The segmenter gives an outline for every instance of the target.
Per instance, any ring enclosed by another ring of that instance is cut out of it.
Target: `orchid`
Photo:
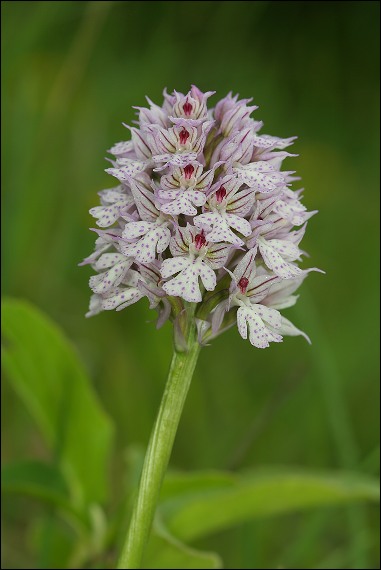
[[[296,156],[285,150],[293,143],[295,137],[282,138],[260,133],[264,123],[250,116],[258,107],[230,93],[213,107],[209,107],[209,99],[215,92],[203,92],[193,85],[187,94],[165,91],[161,107],[148,99],[149,107],[137,107],[137,125],[128,128],[132,138],[117,143],[109,149],[111,166],[105,170],[119,181],[118,186],[99,192],[101,204],[89,210],[98,225],[95,249],[81,264],[90,265],[96,273],[90,277],[91,296],[88,317],[110,310],[120,311],[144,298],[148,299],[150,308],[158,312],[157,327],[169,320],[174,324],[174,354],[165,394],[147,453],[138,497],[119,567],[138,567],[153,519],[154,509],[186,395],[201,346],[236,324],[239,335],[261,350],[282,341],[284,336],[308,336],[280,313],[295,303],[298,297],[295,292],[309,273],[319,269],[299,267],[305,252],[299,247],[309,220],[317,211],[308,211],[301,202],[301,189],[293,189],[292,185],[299,180],[294,171],[282,170],[283,160]]]
[[[164,291],[170,295],[181,297],[189,302],[199,302],[203,300],[198,280],[199,276],[206,290],[211,291],[215,289],[217,281],[215,270],[223,266],[229,254],[230,246],[225,243],[211,243],[207,242],[204,232],[197,233],[196,229],[191,226],[186,228],[178,228],[176,234],[172,239],[170,248],[173,257],[163,261],[161,271],[162,277],[166,278],[178,273],[178,276],[163,284]]]
[[[158,189],[158,196],[163,200],[170,200],[163,203],[160,208],[163,212],[174,215],[185,214],[189,216],[194,216],[198,213],[197,207],[205,204],[206,198],[206,191],[210,186],[213,180],[215,168],[204,172],[203,166],[197,162],[187,164],[185,167],[174,167],[170,174],[161,176],[160,185]]]
[[[118,142],[108,150],[115,157],[106,171],[118,179],[119,186],[100,192],[101,204],[90,210],[100,228],[110,228],[98,237],[95,251],[83,263],[88,263],[99,273],[91,278],[90,285],[95,295],[101,296],[97,309],[123,308],[128,305],[110,302],[110,289],[119,287],[134,273],[136,282],[145,283],[140,270],[141,264],[154,264],[160,278],[155,286],[160,293],[155,308],[162,315],[164,305],[178,308],[164,314],[173,322],[186,303],[198,303],[197,313],[204,315],[206,302],[210,313],[202,318],[214,326],[205,328],[205,339],[218,334],[215,315],[222,311],[208,300],[213,290],[221,291],[221,283],[237,278],[232,269],[239,266],[247,251],[255,252],[255,263],[260,272],[263,268],[281,281],[304,277],[311,269],[302,269],[299,264],[304,253],[299,247],[308,221],[317,211],[308,212],[301,202],[301,190],[292,190],[293,172],[281,170],[283,160],[292,155],[284,150],[292,144],[296,137],[282,138],[258,133],[264,124],[250,117],[258,106],[250,105],[251,99],[240,100],[231,93],[212,108],[207,107],[213,92],[203,93],[193,85],[188,94],[164,92],[164,103],[160,106],[148,100],[149,108],[138,107],[137,127],[129,127],[131,140]],[[248,318],[242,305],[238,312],[249,324],[260,319],[259,310],[268,316],[268,312],[260,307],[254,309],[257,316]],[[289,329],[278,327],[277,335],[267,332],[267,341],[279,342],[281,336],[289,334]],[[241,319],[237,324],[241,336],[246,337],[244,324]],[[227,312],[234,311],[235,303],[223,304]],[[135,302],[149,294],[144,292],[130,298]],[[251,342],[258,347],[269,346],[267,342]],[[107,267],[104,260],[111,264],[111,259],[118,261]],[[118,289],[114,296],[122,295]],[[87,315],[95,314],[93,308]],[[220,259],[216,263],[216,251]]]
[[[199,215],[194,218],[194,222],[197,227],[208,226],[214,229],[208,235],[208,240],[216,242],[227,242],[237,246],[243,245],[245,243],[230,229],[231,227],[245,236],[251,235],[251,227],[249,222],[244,218],[245,214],[252,209],[253,197],[253,189],[247,188],[239,192],[242,182],[234,176],[228,176],[217,182],[211,189],[211,193],[203,209],[204,213]]]

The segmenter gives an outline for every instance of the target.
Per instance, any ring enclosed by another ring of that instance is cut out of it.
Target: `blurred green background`
[[[266,123],[263,132],[283,137],[299,135],[292,151],[301,155],[285,163],[302,177],[307,208],[320,210],[311,220],[302,246],[312,255],[307,264],[323,268],[327,275],[311,274],[303,286],[298,304],[285,315],[312,337],[311,348],[300,336],[264,351],[256,350],[232,329],[203,349],[173,451],[172,465],[185,470],[209,468],[225,469],[285,465],[328,470],[344,469],[375,475],[379,470],[378,401],[378,274],[379,2],[2,2],[3,168],[2,251],[3,295],[28,299],[52,317],[65,331],[85,362],[102,403],[117,426],[112,478],[119,481],[124,450],[130,444],[146,445],[164,385],[172,349],[170,324],[157,332],[146,299],[120,313],[108,313],[86,320],[91,269],[76,266],[93,248],[94,234],[87,229],[95,225],[87,210],[98,204],[97,191],[115,184],[104,171],[106,150],[115,142],[129,137],[121,123],[134,120],[133,105],[145,105],[145,94],[160,105],[162,89],[187,91],[193,82],[202,90],[216,90],[219,99],[231,90],[245,98],[253,96],[260,109],[253,115]],[[201,546],[219,551],[227,568],[378,568],[378,510],[371,505],[351,508],[338,507],[255,521],[213,536]],[[29,415],[5,378],[3,383],[2,444],[3,461],[47,457],[47,451]],[[4,568],[37,568],[29,531],[40,511],[34,503],[6,500],[3,515]]]

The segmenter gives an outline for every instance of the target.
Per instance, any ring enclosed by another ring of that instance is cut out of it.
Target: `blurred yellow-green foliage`
[[[164,384],[172,349],[170,324],[157,332],[146,299],[120,313],[104,313],[86,321],[89,269],[76,266],[93,248],[94,236],[88,209],[98,203],[97,191],[115,184],[104,171],[106,149],[129,134],[120,123],[134,120],[133,105],[145,105],[145,95],[160,104],[163,87],[186,92],[192,83],[204,90],[215,90],[220,98],[231,90],[259,105],[254,118],[264,119],[266,133],[283,137],[299,135],[292,151],[300,155],[285,164],[302,176],[306,207],[320,211],[310,222],[302,247],[312,256],[308,264],[323,268],[327,275],[311,274],[303,285],[297,306],[285,314],[312,337],[311,347],[299,336],[263,351],[252,348],[233,328],[202,351],[173,452],[172,465],[185,470],[210,468],[223,469],[285,465],[320,470],[347,470],[376,476],[379,462],[378,409],[378,301],[379,21],[379,2],[160,2],[6,2],[2,2],[3,172],[2,264],[3,294],[32,301],[62,327],[84,360],[102,404],[116,424],[116,440],[111,478],[120,481],[125,448],[132,444],[146,445]],[[227,568],[376,568],[379,560],[377,510],[371,506],[327,508],[249,522],[199,543],[221,553]],[[33,523],[43,515],[39,505],[19,499],[4,500],[3,520],[4,568],[41,568],[45,562],[33,558]],[[49,455],[33,422],[5,378],[3,385],[3,462],[24,458],[45,458]]]

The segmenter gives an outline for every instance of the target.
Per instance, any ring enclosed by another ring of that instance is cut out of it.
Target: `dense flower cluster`
[[[272,342],[281,342],[283,335],[306,335],[278,312],[296,303],[295,291],[311,269],[303,270],[297,264],[304,252],[299,247],[308,219],[316,212],[308,212],[301,202],[301,190],[293,191],[289,187],[296,178],[293,172],[280,170],[284,158],[294,156],[285,150],[296,137],[285,139],[258,133],[263,124],[249,116],[257,107],[248,105],[251,100],[240,100],[230,93],[212,108],[207,105],[212,92],[203,93],[193,85],[188,94],[164,92],[164,101],[161,107],[148,100],[149,108],[138,108],[137,126],[129,127],[131,140],[118,143],[108,151],[115,157],[106,171],[119,181],[119,186],[99,192],[101,205],[89,210],[98,225],[95,251],[81,263],[90,264],[97,273],[89,279],[92,292],[88,317],[105,310],[120,310],[146,296],[151,306],[159,311],[158,327],[168,319],[173,320],[177,334],[181,335],[180,317],[187,303],[198,303],[196,314],[200,342],[204,342],[237,322],[239,334],[260,349]]]

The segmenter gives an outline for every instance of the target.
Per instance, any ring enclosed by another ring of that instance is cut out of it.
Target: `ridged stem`
[[[145,458],[137,495],[130,524],[118,564],[117,569],[137,569],[141,567],[145,548],[149,537],[162,483],[164,478],[186,398],[198,357],[200,348],[197,338],[197,333],[193,315],[194,311],[192,306],[188,313],[187,329],[185,336],[188,346],[188,351],[181,352],[175,348],[166,385],[156,420],[151,435]]]

